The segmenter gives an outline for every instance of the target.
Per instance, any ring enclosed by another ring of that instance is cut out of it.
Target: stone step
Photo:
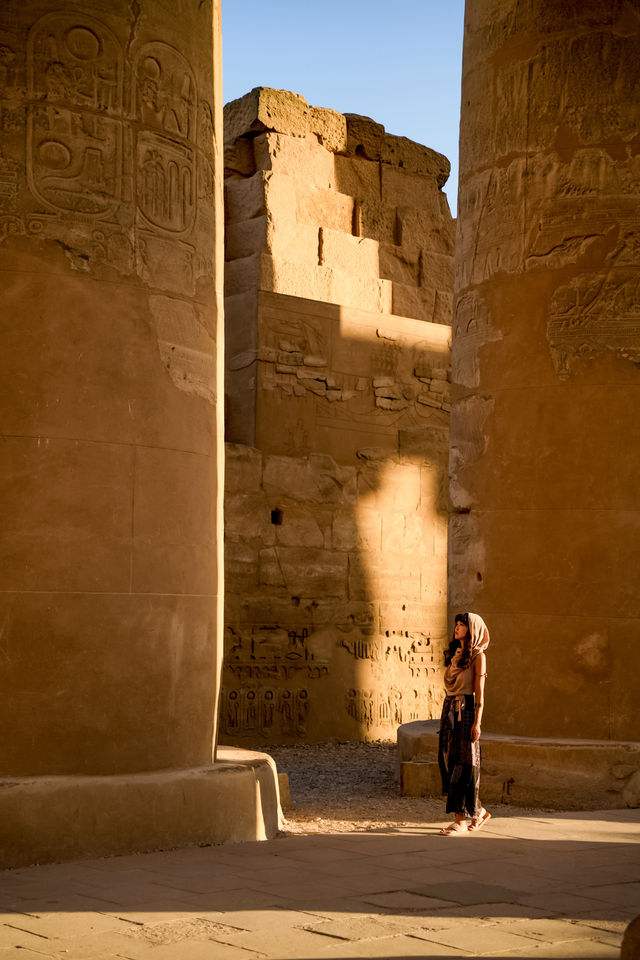
[[[483,801],[558,809],[609,809],[640,806],[640,743],[633,742],[521,737],[486,733],[482,732],[482,751],[481,797]],[[438,796],[441,790],[437,764],[439,719],[402,724],[398,730],[398,755],[401,792],[408,796]]]

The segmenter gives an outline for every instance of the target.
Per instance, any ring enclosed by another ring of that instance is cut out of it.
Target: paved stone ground
[[[445,820],[442,801],[399,797],[395,777],[396,744],[385,742],[266,748],[290,777],[293,803],[283,836],[269,843],[203,848],[0,872],[0,959],[33,960],[56,956],[68,960],[259,960],[345,960],[349,958],[492,957],[617,959],[624,926],[640,911],[640,811],[563,814],[491,806],[493,818],[480,834],[445,839],[436,832]]]
[[[202,848],[0,872],[0,960],[128,958],[132,960],[286,960],[346,960],[350,958],[441,958],[458,957],[587,958],[601,960],[618,957],[623,928],[640,910],[640,810],[494,817],[480,834],[441,838],[434,823],[343,832],[289,835],[270,842]]]

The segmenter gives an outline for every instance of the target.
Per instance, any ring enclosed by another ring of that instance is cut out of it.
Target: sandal
[[[477,816],[473,817],[469,826],[469,831],[476,831],[482,828],[485,824],[491,817],[491,814],[483,807],[480,812]]]
[[[439,832],[440,835],[449,836],[468,832],[468,828],[466,820],[460,823],[454,820],[453,822],[449,824],[446,828],[442,828]]]

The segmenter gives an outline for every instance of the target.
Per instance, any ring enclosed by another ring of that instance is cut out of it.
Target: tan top
[[[467,668],[461,670],[457,665],[462,654],[462,650],[460,647],[455,653],[450,664],[445,670],[444,679],[445,691],[447,696],[473,694],[474,681],[475,677],[481,668],[482,658],[479,654],[474,657]],[[486,677],[486,668],[484,674]]]
[[[472,661],[466,669],[461,669],[457,666],[463,650],[458,649],[454,655],[449,666],[446,668],[444,676],[444,685],[447,696],[469,694],[473,693],[474,666]]]

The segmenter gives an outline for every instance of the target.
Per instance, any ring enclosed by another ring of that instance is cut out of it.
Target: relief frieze
[[[559,287],[552,297],[547,333],[547,339],[556,372],[561,380],[569,377],[573,361],[580,356],[609,352],[637,363],[640,362],[640,282],[636,268],[622,268],[605,275],[586,274],[574,278],[570,284]]]
[[[253,734],[281,736],[304,736],[310,708],[308,691],[304,688],[278,690],[268,687],[241,686],[224,692],[221,716],[221,727],[227,736]]]
[[[329,674],[329,660],[318,658],[308,644],[309,636],[307,628],[293,629],[286,630],[277,626],[271,627],[254,627],[245,635],[237,632],[231,627],[227,627],[227,637],[224,667],[225,672],[240,679],[257,679],[288,680],[297,674],[303,673],[308,679],[318,679]]]

